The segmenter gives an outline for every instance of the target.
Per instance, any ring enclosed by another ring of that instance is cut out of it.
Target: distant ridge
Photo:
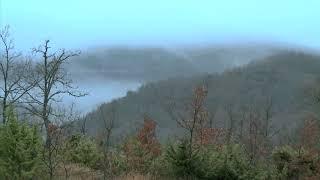
[[[205,81],[208,85],[209,89],[207,105],[208,111],[217,112],[215,126],[224,127],[225,121],[225,115],[222,108],[227,104],[232,103],[238,108],[244,105],[250,105],[254,104],[257,109],[262,108],[264,99],[269,96],[274,99],[274,105],[277,112],[274,112],[273,122],[278,129],[285,125],[294,129],[301,121],[305,112],[313,110],[305,103],[310,100],[306,97],[305,90],[316,84],[317,80],[320,76],[320,56],[306,51],[279,50],[275,53],[255,60],[247,65],[230,69],[221,73],[213,73],[202,75],[201,74],[188,77],[179,77],[148,83],[139,88],[138,92],[128,92],[126,97],[115,100],[112,104],[117,110],[118,116],[116,132],[124,132],[124,128],[134,130],[142,121],[142,114],[146,113],[158,122],[160,136],[165,139],[171,134],[178,132],[177,124],[170,117],[166,112],[163,107],[169,97],[173,97],[179,103],[191,96],[192,89],[197,85],[201,84]],[[87,115],[88,121],[87,126],[91,134],[97,132],[100,126],[102,118],[107,118],[107,114],[103,117],[95,110]],[[111,108],[111,103],[106,103],[99,107],[106,112]]]

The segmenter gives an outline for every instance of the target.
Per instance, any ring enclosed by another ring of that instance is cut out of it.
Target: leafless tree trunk
[[[88,118],[87,117],[83,117],[82,120],[81,127],[80,128],[80,132],[84,135],[86,135],[87,131],[86,126],[87,120]]]
[[[3,54],[0,58],[0,69],[1,83],[0,87],[1,93],[0,98],[2,101],[2,120],[4,124],[6,121],[6,112],[8,107],[14,104],[19,103],[19,101],[28,91],[34,87],[35,83],[30,83],[27,72],[31,70],[30,62],[18,60],[21,55],[20,53],[16,53],[14,49],[14,44],[11,38],[10,40],[9,26],[7,26],[2,30],[0,30],[0,42],[3,48]],[[29,83],[26,82],[29,81]]]
[[[64,48],[55,52],[51,53],[50,52],[49,40],[46,40],[44,44],[38,47],[33,49],[34,55],[40,55],[40,61],[36,63],[35,72],[35,76],[34,76],[36,84],[32,92],[30,91],[27,92],[28,98],[27,105],[28,103],[27,109],[30,113],[39,117],[42,121],[45,127],[46,133],[46,147],[49,153],[48,156],[48,161],[51,162],[51,154],[52,148],[54,149],[52,142],[52,134],[50,128],[52,124],[50,120],[50,116],[60,116],[56,111],[55,113],[53,104],[61,102],[62,95],[68,95],[76,97],[80,97],[85,95],[72,86],[72,81],[66,76],[68,75],[64,68],[64,64],[68,62],[72,57],[79,55],[79,52],[66,51]],[[50,172],[50,179],[54,178],[52,172]],[[51,169],[53,168],[52,164],[48,163]]]
[[[258,153],[260,146],[259,148],[260,143],[259,142],[260,128],[260,113],[254,107],[250,107],[249,112],[249,118],[248,116],[249,124],[249,149],[250,161],[251,163],[255,163]]]
[[[207,126],[210,128],[214,128],[215,126],[215,118],[217,111],[217,107],[214,108],[209,111],[211,112],[208,112],[208,119]]]
[[[272,96],[270,96],[266,98],[263,109],[264,121],[264,137],[267,138],[270,136],[271,120],[271,119],[273,115],[273,100]]]
[[[71,149],[70,144],[66,142],[72,134],[73,129],[76,122],[79,118],[79,113],[74,110],[74,106],[72,105],[69,107],[64,107],[56,111],[59,111],[59,116],[55,116],[55,117],[51,119],[49,126],[48,132],[50,137],[50,146],[48,147],[45,146],[43,149],[43,153],[42,160],[46,166],[50,178],[54,177],[56,169],[59,167],[63,168],[65,173],[65,178],[68,179],[70,175],[70,169],[67,158],[65,160],[65,154]]]
[[[236,119],[235,119],[236,117],[235,112],[236,114],[235,106],[232,104],[230,103],[225,106],[225,110],[227,114],[228,120],[228,124],[226,140],[228,146],[230,144],[232,136],[234,132]]]
[[[59,156],[61,148],[60,144],[62,136],[62,132],[60,128],[57,126],[51,123],[50,122],[48,131],[47,133],[49,137],[50,135],[50,146],[47,146],[43,148],[42,153],[42,161],[44,164],[46,168],[49,175],[50,179],[53,179],[55,171],[59,164],[59,162],[57,158]]]
[[[231,142],[235,127],[234,127],[236,119],[235,111],[235,105],[231,103],[227,103],[224,108],[227,115],[228,120],[227,123],[227,130],[226,139],[227,153],[225,154],[224,161],[224,165],[226,166],[228,162],[228,158],[230,154],[232,154]]]
[[[271,142],[273,142],[272,139],[275,135],[278,135],[282,128],[278,127],[276,127],[273,123],[272,119],[274,115],[274,108],[273,97],[271,96],[267,96],[264,103],[262,111],[262,123],[263,123],[262,127],[263,129],[261,130],[262,134],[263,141],[263,145],[261,145],[264,151],[270,153],[273,147],[274,143]]]
[[[240,114],[241,118],[240,116],[239,127],[239,140],[241,141],[243,140],[244,132],[244,128],[246,121],[247,123],[248,109],[246,105],[242,105],[244,106],[241,106],[240,110]]]
[[[103,154],[102,164],[103,178],[105,180],[110,176],[112,167],[109,156],[110,156],[110,151],[109,153],[112,132],[114,128],[114,124],[117,118],[115,106],[114,102],[112,102],[109,110],[105,110],[104,107],[100,106],[98,110],[98,115],[101,120],[102,120],[103,124],[102,130],[99,135],[98,140],[100,146],[102,150]]]
[[[80,97],[86,95],[77,91],[77,88],[72,86],[72,80],[68,79],[67,74],[63,66],[71,57],[78,56],[80,52],[70,52],[63,49],[53,53],[50,53],[49,40],[46,40],[44,44],[38,48],[33,49],[33,51],[36,55],[39,54],[42,58],[40,62],[37,63],[35,70],[37,74],[35,83],[36,81],[35,89],[31,92],[27,92],[29,100],[27,109],[34,115],[38,116],[42,119],[45,126],[46,130],[48,130],[50,122],[50,115],[57,116],[53,109],[53,103],[57,103],[61,101],[62,95],[70,95],[76,97]],[[48,138],[46,142],[50,143],[50,138]]]

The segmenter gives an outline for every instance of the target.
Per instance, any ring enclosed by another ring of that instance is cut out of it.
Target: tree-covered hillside
[[[177,124],[169,114],[170,110],[183,111],[184,105],[188,103],[192,94],[194,88],[198,85],[204,85],[208,89],[207,108],[212,117],[213,126],[218,127],[224,127],[229,126],[226,119],[228,116],[228,110],[232,109],[233,115],[238,123],[241,121],[241,114],[252,109],[260,113],[261,117],[268,106],[271,106],[270,111],[273,129],[293,127],[298,124],[308,110],[308,91],[314,84],[320,74],[320,58],[319,56],[297,51],[283,51],[265,58],[260,61],[256,61],[245,66],[232,69],[219,74],[208,74],[182,78],[172,78],[143,85],[137,92],[128,92],[126,97],[102,105],[96,110],[87,115],[86,127],[91,134],[98,132],[103,118],[108,118],[112,108],[116,111],[116,134],[123,135],[124,129],[134,131],[143,121],[143,116],[146,114],[154,119],[158,124],[160,137],[165,138],[177,132]]]

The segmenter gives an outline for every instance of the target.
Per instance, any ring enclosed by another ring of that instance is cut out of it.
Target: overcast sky
[[[30,48],[38,44],[45,39],[51,39],[58,47],[77,48],[87,48],[95,46],[110,45],[168,45],[214,43],[225,41],[249,41],[262,40],[286,42],[306,46],[320,48],[320,0],[182,0],[73,0],[0,0],[0,25],[10,24],[17,47],[22,50]]]

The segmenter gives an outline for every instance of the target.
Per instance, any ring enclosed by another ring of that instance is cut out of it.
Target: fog
[[[0,27],[10,25],[17,49],[28,55],[31,48],[37,46],[46,39],[51,39],[53,49],[63,48],[81,50],[83,56],[68,68],[80,89],[90,94],[75,101],[80,111],[87,112],[99,104],[125,95],[128,90],[136,90],[142,83],[178,76],[184,76],[205,73],[221,72],[226,69],[245,64],[255,59],[261,59],[272,53],[276,44],[281,44],[282,50],[284,46],[320,49],[320,13],[318,9],[320,2],[316,0],[300,0],[294,1],[288,0],[278,1],[274,0],[262,1],[248,0],[238,1],[226,0],[228,1],[210,0],[198,1],[194,0],[186,1],[171,1],[167,0],[157,1],[140,0],[136,1],[93,0],[89,1],[63,0],[48,1],[32,0],[27,1],[9,0],[0,0]],[[128,49],[118,48],[115,55],[110,55],[104,52],[115,47],[131,47]],[[64,101],[70,103],[75,99],[65,97]],[[192,59],[200,59],[197,63]]]
[[[0,0],[0,25],[10,24],[18,49],[26,50],[37,45],[45,39],[51,39],[57,47],[86,49],[91,47],[103,45],[140,45],[171,46],[185,44],[200,44],[231,41],[279,41],[314,47],[320,47],[319,21],[320,13],[318,9],[320,2],[316,0],[284,0],[280,1],[274,0],[263,1],[249,0],[238,1],[234,0],[205,0],[200,2],[195,0],[184,1],[180,0],[173,1],[169,0],[156,1],[140,0],[135,1],[127,0],[93,0],[89,1],[65,0],[46,1],[36,0],[21,1],[17,0]]]
[[[63,100],[67,106],[73,104],[77,111],[81,112],[82,115],[93,110],[99,105],[103,103],[111,101],[112,99],[122,97],[126,95],[127,91],[131,90],[135,90],[141,85],[139,82],[135,81],[116,80],[110,79],[105,79],[100,81],[84,81],[86,82],[76,81],[75,84],[77,87],[87,94],[86,96],[80,98],[76,98],[68,96],[63,97]]]

